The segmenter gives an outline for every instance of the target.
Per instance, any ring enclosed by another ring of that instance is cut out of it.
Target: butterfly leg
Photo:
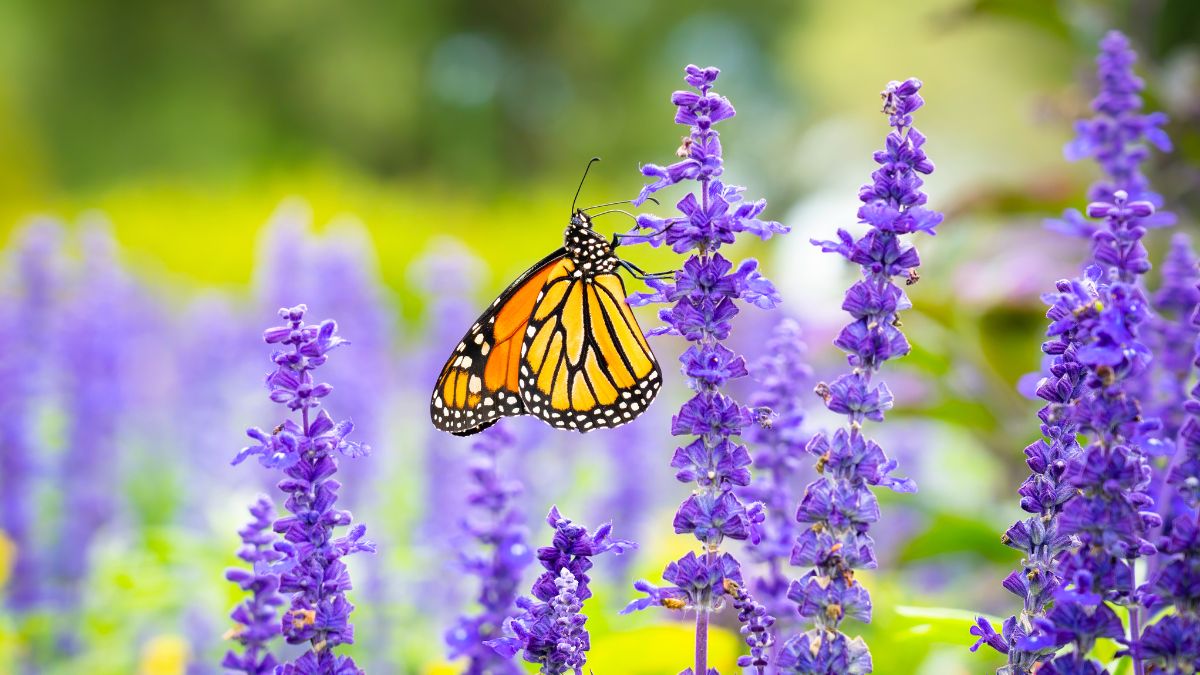
[[[632,263],[625,260],[619,260],[620,264],[635,278],[640,280],[653,279],[663,279],[672,277],[675,274],[675,270],[648,273]]]

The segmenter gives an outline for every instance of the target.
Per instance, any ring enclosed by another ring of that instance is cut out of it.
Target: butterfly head
[[[575,209],[573,212],[569,222],[569,230],[593,230],[593,224],[592,218],[582,209]]]
[[[575,210],[564,233],[564,248],[581,273],[585,275],[612,271],[615,267],[616,261],[610,242],[600,233],[593,229],[592,218],[581,210]]]

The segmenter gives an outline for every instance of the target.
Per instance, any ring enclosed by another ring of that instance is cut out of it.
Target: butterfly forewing
[[[661,386],[661,375],[658,365],[628,304],[622,279],[614,273],[577,275],[575,261],[566,259],[548,275],[528,323],[522,348],[520,391],[526,410],[555,427],[581,431],[623,424],[642,414]]]
[[[567,262],[561,248],[533,266],[514,281],[479,318],[456,347],[444,366],[435,385],[431,400],[431,418],[436,428],[460,435],[469,435],[480,431],[495,423],[501,417],[528,413],[520,395],[520,360],[529,320],[548,279]]]

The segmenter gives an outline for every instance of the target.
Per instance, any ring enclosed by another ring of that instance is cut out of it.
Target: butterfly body
[[[557,428],[585,432],[595,428],[619,426],[642,414],[662,386],[660,369],[626,301],[625,287],[617,271],[622,264],[611,242],[592,228],[591,219],[582,211],[575,211],[564,233],[563,247],[541,260],[515,280],[478,319],[452,353],[436,383],[431,402],[431,419],[437,428],[462,436],[479,432],[504,416],[531,414]]]

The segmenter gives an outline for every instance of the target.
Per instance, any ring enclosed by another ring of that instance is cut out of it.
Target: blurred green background
[[[557,246],[580,171],[589,157],[600,156],[580,201],[592,203],[632,197],[641,185],[639,163],[669,163],[680,135],[669,100],[687,63],[722,67],[719,89],[740,111],[722,130],[728,179],[769,200],[768,216],[793,226],[789,236],[736,251],[759,257],[785,297],[785,312],[803,322],[817,374],[833,372],[841,358],[829,344],[850,272],[806,240],[854,223],[857,187],[867,180],[886,130],[877,95],[888,80],[919,76],[928,105],[916,117],[938,171],[926,182],[932,205],[948,214],[937,238],[918,241],[925,266],[905,323],[915,350],[892,370],[899,410],[878,432],[922,486],[921,494],[885,500],[880,570],[866,578],[877,608],[874,623],[863,628],[880,673],[990,673],[995,659],[967,653],[969,618],[977,611],[1008,615],[1017,605],[998,585],[1015,561],[998,536],[1017,515],[1015,490],[1023,476],[1022,449],[1037,436],[1035,405],[1015,392],[1017,380],[1038,367],[1042,311],[1037,294],[1076,271],[1086,245],[1043,230],[1040,220],[1082,203],[1095,167],[1065,163],[1061,152],[1075,118],[1087,115],[1095,43],[1111,27],[1127,32],[1140,52],[1149,108],[1168,112],[1175,153],[1153,159],[1148,173],[1187,230],[1200,205],[1200,5],[1190,0],[1113,2],[1012,0],[677,2],[438,2],[6,0],[0,11],[0,233],[14,232],[35,215],[82,223],[98,214],[108,221],[131,274],[179,306],[207,292],[248,300],[264,257],[262,229],[291,197],[318,231],[351,218],[365,225],[372,268],[396,325],[388,345],[402,361],[427,342],[438,285],[422,281],[412,262],[449,236],[477,255],[479,306],[521,269]],[[186,470],[171,468],[169,446],[152,463],[133,462],[123,480],[125,518],[98,540],[78,622],[85,642],[75,656],[47,657],[43,633],[60,616],[0,617],[0,672],[38,653],[46,672],[215,672],[227,609],[238,597],[223,581],[250,488],[242,484],[194,502]],[[417,578],[431,561],[418,553],[420,466],[425,448],[424,381],[408,372],[412,394],[395,395],[394,425],[372,442],[389,478],[369,486],[376,499],[360,516],[393,546],[379,553],[397,578]],[[626,578],[610,578],[591,605],[595,673],[674,673],[687,663],[688,629],[660,614],[621,618],[614,613],[632,594]],[[362,638],[354,653],[370,672],[455,672],[435,647],[443,620],[461,607],[399,606],[361,588],[352,594]],[[652,466],[662,469],[631,575],[656,580],[663,564],[689,544],[669,531],[670,513],[686,490],[664,472],[673,446],[663,422],[683,383],[674,368],[673,387],[640,433]],[[537,516],[553,502],[582,505],[605,489],[602,447],[570,463],[575,480],[544,488],[529,508],[535,538],[544,538]],[[243,427],[273,420],[257,407],[228,418],[231,456]],[[625,254],[646,269],[667,269],[675,260],[669,252],[634,249]],[[186,625],[204,612],[214,640],[196,643]],[[540,440],[549,456],[570,452],[568,440],[556,435]],[[265,358],[244,374],[243,388],[254,397]],[[729,673],[736,644],[731,633],[716,641]],[[762,342],[746,329],[738,346],[753,360]],[[1148,241],[1156,260],[1168,234],[1155,231]],[[664,364],[679,350],[669,340],[657,346]],[[233,484],[258,470],[227,469]],[[602,228],[625,230],[629,224],[614,215]],[[341,391],[368,384],[335,380]],[[201,523],[179,515],[203,509]]]

